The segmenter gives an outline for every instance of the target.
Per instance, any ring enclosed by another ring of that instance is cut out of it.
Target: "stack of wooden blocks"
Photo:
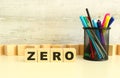
[[[34,49],[43,48],[75,48],[76,50],[76,54],[79,55],[83,55],[84,51],[84,45],[82,44],[40,44],[42,45],[34,44],[21,44],[17,45],[13,44],[8,44],[6,45],[0,45],[0,55],[14,56],[15,55],[20,56],[24,56],[25,54],[25,49],[30,48],[36,48]],[[112,56],[113,52],[113,48],[114,48],[112,44],[111,46],[110,44],[109,49],[108,55]],[[120,45],[116,45],[115,50],[116,48],[116,52],[114,52],[118,55],[120,55]]]

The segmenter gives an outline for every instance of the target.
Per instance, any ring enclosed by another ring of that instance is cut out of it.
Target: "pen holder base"
[[[107,57],[103,59],[92,59],[88,57],[82,57],[86,60],[93,61],[107,61],[108,59],[108,57]]]
[[[110,28],[84,28],[84,54],[83,58],[87,60],[96,61],[101,61],[108,60],[108,56],[109,44],[109,32]]]

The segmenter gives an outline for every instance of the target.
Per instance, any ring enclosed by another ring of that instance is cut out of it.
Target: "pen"
[[[80,16],[80,19],[84,27],[88,27],[86,23],[86,21],[85,21],[83,16]]]
[[[110,27],[110,26],[113,22],[114,21],[114,17],[111,17],[109,22],[108,27]]]
[[[109,15],[107,16],[106,17],[106,21],[105,19],[104,27],[107,28],[110,20],[110,15]]]
[[[99,32],[100,36],[100,39],[103,46],[105,47],[105,44],[104,37],[101,27],[102,29],[101,21],[99,19],[97,23],[98,25],[99,30],[100,34]]]
[[[94,19],[93,18],[92,23],[94,27],[95,28],[99,27],[97,25],[97,20]]]
[[[104,26],[106,19],[107,16],[111,16],[110,15],[109,13],[106,13],[103,20],[102,25],[103,29],[104,27]]]
[[[89,11],[87,7],[86,10],[88,16],[89,22],[90,20],[91,27],[93,27],[90,14],[89,15]]]
[[[90,48],[91,54],[91,58],[94,59],[95,58],[95,54],[92,44],[91,40],[89,39]]]

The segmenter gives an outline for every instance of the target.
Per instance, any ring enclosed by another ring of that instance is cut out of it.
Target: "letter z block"
[[[25,49],[25,62],[37,62],[37,50],[33,48],[29,48]]]

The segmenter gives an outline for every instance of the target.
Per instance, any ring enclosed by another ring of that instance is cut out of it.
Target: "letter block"
[[[25,62],[37,62],[37,50],[33,48],[29,48],[25,49]]]
[[[41,48],[39,49],[38,50],[38,62],[50,62],[50,48]]]
[[[51,62],[63,62],[63,49],[61,48],[51,48]]]
[[[76,59],[76,49],[74,48],[63,48],[64,52],[64,62],[74,62]]]

